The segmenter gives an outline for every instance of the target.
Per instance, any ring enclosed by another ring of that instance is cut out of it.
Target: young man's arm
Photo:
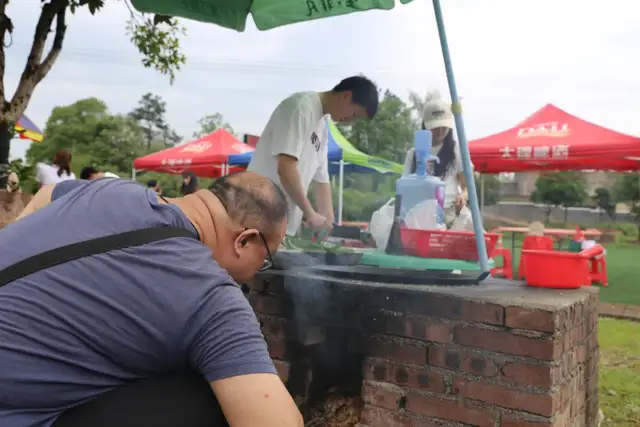
[[[189,354],[190,366],[204,375],[210,385],[230,427],[303,427],[302,416],[278,375],[269,354],[255,314],[241,290],[235,285],[218,285],[203,298],[198,310],[193,317],[193,323],[189,329],[193,332]]]
[[[330,227],[334,221],[334,214],[330,181],[328,166],[328,155],[324,149],[324,153],[322,162],[318,168],[314,177],[314,187],[316,202],[316,208],[319,213],[326,218],[328,223],[327,226]]]
[[[278,155],[278,175],[283,188],[295,204],[302,210],[303,214],[307,218],[312,215],[314,211],[312,206],[306,195],[298,168],[298,158],[287,154],[282,153]]]

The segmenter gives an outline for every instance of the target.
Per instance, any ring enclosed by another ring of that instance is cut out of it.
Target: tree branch
[[[9,0],[0,0],[0,116],[4,113],[5,99],[4,78],[5,74],[6,62],[5,54],[4,50],[5,46],[5,37],[7,33],[11,33],[13,30],[13,25],[10,19],[5,12]]]
[[[45,77],[47,72],[51,69],[61,50],[64,39],[66,28],[65,21],[66,11],[69,4],[69,0],[53,0],[42,6],[42,11],[35,30],[33,43],[17,88],[10,104],[9,113],[11,119],[17,120],[24,111],[32,95],[35,86]],[[54,18],[56,18],[56,28],[53,45],[45,60],[41,62],[47,37],[51,30]]]
[[[57,11],[56,18],[56,29],[51,50],[49,52],[43,61],[37,69],[35,73],[36,83],[39,83],[46,75],[50,70],[61,52],[66,32],[66,15],[67,5],[65,4]]]

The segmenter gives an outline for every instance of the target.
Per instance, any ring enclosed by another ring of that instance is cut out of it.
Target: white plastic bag
[[[450,229],[451,231],[470,232],[474,232],[473,225],[473,221],[471,212],[468,207],[464,206],[456,217]]]
[[[417,204],[407,212],[404,221],[406,226],[411,229],[422,230],[436,230],[441,229],[438,223],[437,214],[438,204],[436,200],[426,200]]]
[[[372,214],[371,220],[369,226],[369,231],[374,239],[379,250],[385,250],[387,245],[394,219],[395,211],[394,205],[395,199],[394,197],[386,203]]]

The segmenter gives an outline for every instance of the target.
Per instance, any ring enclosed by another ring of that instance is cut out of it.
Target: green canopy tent
[[[349,172],[364,173],[393,174],[400,175],[403,171],[403,166],[389,161],[379,157],[369,155],[359,150],[350,143],[339,130],[332,120],[327,120],[328,132],[328,153],[329,171],[331,175],[338,175],[338,205],[337,220],[339,225],[342,225],[343,202],[344,180],[344,174]]]
[[[390,10],[395,6],[396,0],[131,0],[134,7],[141,12],[180,17],[204,22],[208,22],[239,31],[245,30],[247,16],[251,15],[258,29],[266,30],[290,24],[374,9]],[[440,3],[440,0],[432,0],[451,97],[464,172],[470,195],[469,199],[473,221],[480,266],[482,272],[479,281],[489,276],[489,266],[482,222],[463,120],[455,80]],[[399,0],[404,5],[412,0]]]

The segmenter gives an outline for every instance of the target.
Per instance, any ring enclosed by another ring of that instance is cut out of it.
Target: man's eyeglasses
[[[264,261],[264,263],[258,270],[258,272],[263,272],[271,269],[274,265],[274,263],[272,255],[270,249],[269,249],[266,237],[262,232],[258,231],[260,239],[261,239],[265,248],[267,253],[267,257]],[[242,230],[245,231],[249,229],[245,228]]]

